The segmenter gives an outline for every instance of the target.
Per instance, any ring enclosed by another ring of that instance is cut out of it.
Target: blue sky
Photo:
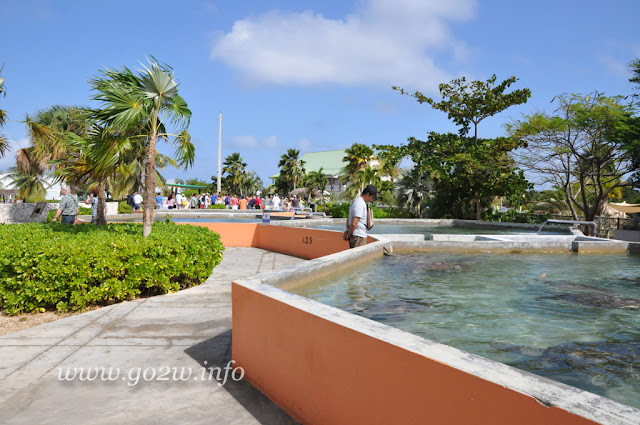
[[[588,93],[596,90],[610,95],[631,93],[627,63],[640,56],[640,31],[637,26],[640,4],[637,0],[600,1],[582,0],[521,2],[501,0],[415,0],[249,1],[233,0],[177,2],[173,1],[3,0],[0,4],[0,64],[4,63],[7,96],[0,99],[0,108],[7,111],[11,120],[4,130],[13,142],[13,151],[28,144],[21,119],[51,105],[90,105],[89,79],[106,67],[137,67],[150,54],[173,67],[183,95],[193,113],[190,128],[198,159],[190,170],[164,169],[167,178],[197,177],[208,181],[217,171],[218,112],[222,111],[222,157],[237,151],[268,185],[268,176],[277,173],[278,158],[290,147],[302,152],[347,148],[354,142],[369,144],[402,144],[411,136],[423,139],[428,131],[457,131],[444,114],[390,89],[393,84],[436,97],[438,84],[460,76],[485,80],[495,73],[500,81],[514,74],[520,80],[512,87],[532,89],[530,102],[483,121],[478,129],[481,138],[503,135],[503,124],[535,110],[551,110],[550,100],[559,93]],[[15,164],[12,152],[0,161],[0,172]]]

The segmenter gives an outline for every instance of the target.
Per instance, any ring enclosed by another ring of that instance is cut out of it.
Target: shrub
[[[123,201],[119,201],[118,206],[118,214],[129,214],[131,211],[131,207],[127,202],[126,200],[121,200]]]
[[[489,210],[484,213],[484,220],[489,221],[523,223],[534,223],[539,224],[551,218],[551,214],[540,214],[528,212],[521,213],[514,210],[509,210],[506,212],[498,212],[493,210]]]
[[[347,218],[348,216],[349,209],[350,205],[350,203],[343,203],[339,204],[336,204],[331,207],[327,206],[327,210],[326,213],[334,218]]]
[[[214,267],[220,263],[224,249],[218,235],[205,228],[185,225],[154,223],[151,235],[147,238],[142,237],[142,224],[110,224],[103,226],[30,223],[17,225],[0,226],[0,238],[4,241],[0,248],[0,305],[9,316],[21,313],[56,309],[60,311],[82,310],[91,305],[101,305],[132,299],[138,296],[161,294],[200,284],[210,275]]]
[[[208,209],[225,209],[225,205],[223,204],[213,204],[208,206]]]

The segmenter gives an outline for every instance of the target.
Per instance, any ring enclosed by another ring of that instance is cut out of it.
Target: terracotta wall
[[[176,223],[179,224],[188,224],[201,227],[206,227],[220,235],[224,247],[257,247],[257,234],[256,230],[259,223],[223,223],[201,222],[195,222],[193,223]]]
[[[312,259],[349,249],[348,241],[344,241],[342,233],[323,230],[278,226],[264,225],[258,227],[257,247],[264,249],[308,259]]]
[[[245,371],[245,378],[296,419],[305,424],[404,424],[538,425],[543,424],[583,425],[596,423],[554,407],[545,407],[533,398],[458,370],[408,350],[355,331],[234,283],[232,287],[233,311],[233,358]]]

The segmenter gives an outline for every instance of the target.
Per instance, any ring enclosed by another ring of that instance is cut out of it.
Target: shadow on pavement
[[[260,423],[264,425],[294,425],[299,424],[256,388],[246,381],[234,381],[231,377],[231,372],[229,372],[223,387],[247,411]],[[211,381],[211,385],[219,385],[222,381],[225,372],[224,368],[232,360],[231,353],[232,331],[229,330],[225,332],[191,347],[184,351],[204,368],[220,368],[221,374],[214,373],[214,377]],[[220,382],[216,381],[215,376],[222,376]]]

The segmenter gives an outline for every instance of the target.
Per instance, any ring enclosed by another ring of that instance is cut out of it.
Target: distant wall
[[[36,219],[31,219],[30,217],[34,210],[36,205],[35,203],[16,203],[12,204],[0,204],[0,223],[5,224],[36,222],[46,222],[47,212],[50,210],[58,208],[59,203],[47,203],[42,213]]]
[[[313,259],[349,249],[348,242],[344,241],[342,233],[313,229],[266,225],[258,223],[219,223],[195,222],[190,224],[196,226],[205,227],[219,234],[223,245],[229,247],[255,247],[282,253],[306,259]],[[373,237],[368,237],[368,244],[374,241]]]
[[[31,219],[30,217],[35,208],[36,204],[34,203],[14,203],[12,204],[0,204],[0,223],[5,224],[39,222],[46,222],[47,215],[48,211],[58,209],[59,203],[47,203],[42,213],[36,219]],[[107,202],[107,215],[115,215],[118,211],[118,202]],[[90,207],[80,200],[79,207]]]

